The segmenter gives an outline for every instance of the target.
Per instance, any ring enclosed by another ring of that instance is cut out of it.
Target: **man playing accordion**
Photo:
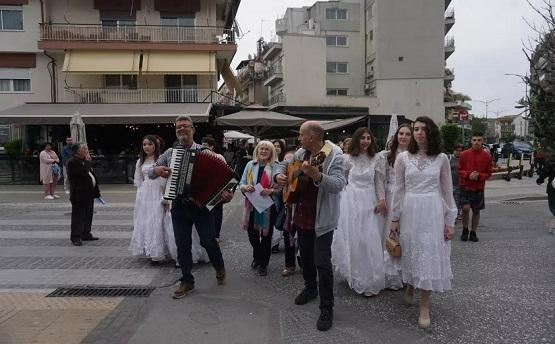
[[[177,250],[177,259],[182,271],[181,283],[174,293],[173,298],[178,299],[185,297],[188,293],[194,289],[194,278],[191,273],[192,263],[191,247],[192,243],[192,226],[195,225],[199,236],[201,245],[205,248],[211,263],[215,269],[218,283],[222,284],[225,280],[225,267],[220,247],[215,237],[214,219],[212,214],[205,205],[200,207],[188,198],[180,194],[172,203],[171,214]],[[203,146],[193,141],[195,130],[192,119],[188,116],[178,116],[175,121],[176,136],[183,149],[201,150]],[[150,178],[162,177],[168,178],[172,172],[169,167],[172,154],[172,148],[168,148],[159,158],[155,166],[149,173]],[[220,196],[223,203],[231,200],[233,196],[231,192],[225,190]]]

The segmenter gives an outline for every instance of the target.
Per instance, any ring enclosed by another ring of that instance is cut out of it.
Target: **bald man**
[[[341,149],[329,141],[324,141],[325,131],[319,123],[314,121],[307,121],[300,127],[299,140],[302,147],[295,154],[291,161],[285,161],[278,166],[274,174],[274,178],[279,185],[285,186],[287,182],[287,165],[295,161],[303,161],[302,171],[308,178],[306,189],[300,195],[295,207],[292,223],[298,234],[299,244],[305,287],[295,299],[295,304],[303,305],[320,295],[320,309],[321,313],[317,322],[317,330],[325,331],[332,327],[334,302],[333,289],[333,270],[331,260],[331,248],[333,237],[333,232],[337,226],[339,215],[339,195],[346,183],[343,165],[343,158]],[[321,166],[314,166],[310,164],[311,158],[316,156],[321,152],[327,154]]]

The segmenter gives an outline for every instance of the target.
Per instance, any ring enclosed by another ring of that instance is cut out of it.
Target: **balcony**
[[[452,1],[453,0],[446,0],[444,1],[445,5],[445,9],[447,9]]]
[[[126,26],[104,26],[96,24],[41,24],[39,48],[44,49],[63,49],[72,48],[71,44],[81,43],[95,44],[102,43],[117,46],[123,43],[130,44],[161,44],[202,44],[219,45],[226,51],[225,46],[233,46],[234,50],[236,42],[233,30],[220,27],[206,27],[202,26],[186,27],[146,25]]]
[[[220,99],[225,101],[225,103],[229,102],[229,99],[222,98],[212,89],[187,88],[181,89],[116,89],[96,88],[92,89],[76,88],[66,88],[66,101],[75,103],[90,104],[123,103],[221,103]]]
[[[455,78],[454,69],[452,68],[445,68],[444,81],[446,84],[452,82]]]
[[[447,60],[452,54],[455,50],[455,42],[453,37],[452,37],[445,39],[445,60]]]
[[[277,19],[275,22],[276,34],[279,34],[286,33],[288,29],[287,28],[288,22],[286,18],[285,17],[283,18]]]
[[[284,93],[279,93],[279,94],[272,96],[271,97],[268,103],[268,104],[270,107],[274,107],[282,105],[285,105],[286,101],[286,97]]]
[[[445,34],[447,34],[455,24],[455,12],[454,8],[448,9],[445,15]]]
[[[267,77],[265,81],[264,82],[264,86],[270,86],[282,80],[283,79],[282,62],[280,58],[278,61],[274,63],[268,68]]]

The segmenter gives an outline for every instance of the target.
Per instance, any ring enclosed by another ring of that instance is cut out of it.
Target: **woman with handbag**
[[[390,228],[391,235],[400,235],[402,277],[404,283],[408,285],[405,294],[405,303],[414,304],[414,289],[421,289],[421,295],[418,324],[422,328],[430,327],[429,299],[432,291],[441,292],[451,289],[452,274],[450,257],[451,251],[450,241],[454,234],[454,225],[457,214],[457,208],[454,200],[449,159],[441,150],[441,141],[439,128],[428,116],[417,117],[413,127],[413,135],[407,151],[400,154],[395,162],[395,187]]]
[[[44,199],[51,200],[59,198],[55,193],[56,186],[60,175],[61,170],[59,166],[60,161],[56,153],[52,149],[51,143],[46,142],[43,149],[39,154],[40,170],[40,179],[43,184],[44,192],[45,196]]]
[[[391,221],[392,211],[392,206],[395,182],[395,162],[399,154],[407,150],[412,136],[412,130],[409,124],[401,124],[397,129],[388,146],[390,150],[383,150],[380,154],[386,169],[386,193],[387,217],[383,227],[382,242],[386,243],[390,239],[390,244],[395,248],[399,240],[398,236],[389,237],[389,225]],[[400,258],[395,256],[388,252],[387,247],[384,246],[384,260],[385,282],[385,287],[392,290],[399,290],[403,287]]]
[[[253,260],[250,268],[257,269],[260,276],[266,276],[271,253],[272,237],[273,229],[275,218],[275,206],[272,205],[260,213],[251,203],[247,197],[245,197],[245,206],[243,214],[242,228],[248,232],[249,241],[253,249]],[[279,191],[272,183],[273,170],[276,164],[277,156],[275,148],[272,142],[263,140],[258,143],[253,152],[253,159],[246,164],[240,183],[240,189],[243,194],[255,192],[255,185],[260,184],[262,188],[260,195],[264,197],[270,197],[277,196]]]
[[[376,296],[385,286],[385,279],[382,240],[383,222],[386,209],[385,202],[385,168],[382,164],[383,160],[379,157],[375,140],[369,128],[358,128],[353,135],[348,150],[348,154],[344,158],[348,182],[341,195],[339,220],[332,244],[332,261],[338,274],[343,277],[354,291],[367,297]]]

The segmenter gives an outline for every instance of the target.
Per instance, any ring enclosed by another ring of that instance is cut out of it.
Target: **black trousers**
[[[92,222],[94,207],[94,199],[91,198],[90,200],[78,202],[72,202],[71,227],[71,235],[70,237],[71,241],[81,240],[83,238],[90,237],[91,235]]]
[[[253,258],[260,266],[264,267],[268,266],[271,254],[271,248],[273,229],[273,224],[271,220],[270,226],[270,230],[266,236],[262,236],[262,233],[257,230],[253,228],[253,217],[252,212],[249,220],[248,235],[249,241],[253,249]]]
[[[331,247],[333,239],[333,230],[317,238],[314,230],[302,230],[296,228],[298,234],[299,244],[302,266],[303,276],[306,288],[314,290],[318,289],[320,298],[320,309],[331,308],[334,306],[333,286],[333,270],[331,260]]]
[[[223,217],[223,203],[219,202],[211,211],[212,213],[214,218],[215,236],[216,238],[220,238],[220,234],[222,225]]]
[[[296,266],[296,246],[294,240],[295,231],[291,231],[284,230],[283,233],[285,248],[285,267],[291,268]]]

